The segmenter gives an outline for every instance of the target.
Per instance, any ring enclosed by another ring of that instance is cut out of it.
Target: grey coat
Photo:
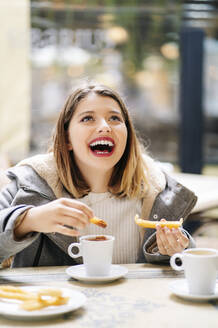
[[[74,260],[67,253],[68,245],[74,241],[74,238],[59,234],[31,232],[25,238],[19,241],[15,241],[13,237],[13,232],[15,223],[18,217],[29,208],[45,204],[56,199],[56,197],[46,181],[39,176],[30,166],[16,166],[8,171],[8,176],[11,181],[0,193],[0,262],[13,255],[14,257],[12,267],[72,265],[82,263],[81,258]],[[170,177],[166,175],[166,187],[156,198],[150,213],[150,220],[158,220],[162,218],[167,218],[167,220],[175,220],[182,217],[186,219],[195,204],[197,199],[193,192],[178,183]],[[155,230],[151,229],[145,230],[143,243],[138,256],[138,262],[158,262],[163,263],[169,261],[169,257],[160,255],[155,247]],[[194,242],[191,236],[183,230],[188,235],[190,242],[188,247],[194,247]]]

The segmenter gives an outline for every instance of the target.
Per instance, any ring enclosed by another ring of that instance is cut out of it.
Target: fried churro
[[[107,227],[107,223],[102,219],[96,218],[98,217],[94,217],[90,219],[90,223],[96,224],[97,225],[103,228],[106,228]]]
[[[178,221],[154,221],[141,219],[137,214],[135,217],[135,223],[141,227],[146,228],[154,228],[154,230],[157,226],[158,225],[162,227],[168,227],[170,229],[174,228],[178,228],[182,226],[183,220],[183,218],[182,218]]]
[[[7,285],[3,286],[0,286],[0,298],[12,299],[15,300],[22,301],[20,305],[20,309],[21,308],[24,310],[30,311],[39,310],[46,307],[51,306],[55,306],[62,305],[67,303],[69,299],[69,297],[63,297],[62,292],[61,290],[57,289],[47,288],[49,289],[40,289],[36,292],[32,292],[26,291],[21,288],[13,286]]]

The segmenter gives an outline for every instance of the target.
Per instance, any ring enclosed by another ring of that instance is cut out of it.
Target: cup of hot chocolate
[[[113,248],[114,240],[115,240],[114,236],[108,235],[86,235],[79,238],[80,243],[73,243],[69,245],[68,250],[68,254],[73,258],[77,258],[82,256],[85,269],[87,276],[105,276],[109,275],[111,267],[112,262]]]

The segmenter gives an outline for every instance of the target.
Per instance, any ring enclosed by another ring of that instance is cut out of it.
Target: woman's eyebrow
[[[120,111],[116,110],[111,110],[110,113],[113,114],[118,114],[122,115],[122,113]]]
[[[89,114],[93,114],[95,112],[93,111],[85,111],[77,115],[80,116],[78,117]]]
[[[79,114],[78,113],[78,117],[80,117],[84,115],[91,114],[95,113],[95,111],[93,111],[87,110],[89,111],[85,111]],[[116,110],[110,110],[109,113],[112,114],[118,114],[122,116],[122,113],[120,111]]]

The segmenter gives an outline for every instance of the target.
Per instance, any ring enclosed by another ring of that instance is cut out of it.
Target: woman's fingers
[[[56,220],[59,224],[65,225],[76,228],[77,229],[84,229],[87,224],[89,224],[89,220],[94,216],[93,212],[89,207],[82,203],[78,201],[64,198],[59,200],[58,200]]]
[[[160,254],[165,255],[167,255],[167,250],[164,246],[164,245],[160,239],[161,238],[157,238],[157,243],[158,249]]]
[[[164,229],[164,233],[166,237],[166,242],[168,242],[171,248],[176,250],[180,244],[177,241],[176,235],[175,234],[172,230],[168,229]]]
[[[68,228],[63,225],[58,224],[54,227],[54,231],[53,232],[62,234],[70,236],[79,236],[80,234],[81,233],[77,230]]]
[[[94,216],[92,209],[83,203],[78,201],[65,198],[61,198],[46,204],[32,208],[28,211],[27,218],[30,226],[29,230],[47,233],[48,232],[57,232],[57,225],[63,226],[67,226],[71,227],[75,229],[83,229],[89,222],[90,218]],[[63,233],[67,234],[72,235],[72,231],[66,227],[66,229],[62,229]]]
[[[162,228],[160,226],[158,227],[157,228],[157,236],[156,234],[157,241],[157,245],[160,253],[164,255],[168,255],[171,256],[177,252],[181,252],[187,247],[189,243],[189,239],[183,234],[181,230],[177,229],[170,229],[166,227]]]
[[[86,214],[89,220],[90,219],[94,216],[92,209],[85,204],[77,200],[70,199],[66,198],[62,198],[58,201],[63,205],[74,210],[75,209],[76,209]]]
[[[87,223],[85,223],[76,217],[68,216],[63,216],[61,217],[56,219],[56,221],[54,223],[55,226],[57,224],[64,225],[81,230],[82,229],[84,229],[86,227]]]
[[[160,253],[164,255],[167,255],[167,248],[166,244],[167,244],[165,236],[163,232],[163,229],[159,226],[157,226],[157,230],[156,235],[157,245]]]
[[[89,219],[85,213],[75,208],[71,208],[67,206],[62,207],[64,208],[59,209],[59,211],[57,214],[57,218],[59,218],[65,222],[65,224],[71,225],[75,224],[75,220],[77,220],[79,225],[83,228],[89,223]]]
[[[179,243],[183,248],[183,249],[188,247],[189,243],[189,240],[187,236],[183,234],[181,230],[177,229],[173,229],[173,232],[175,237],[177,241],[177,243]]]

